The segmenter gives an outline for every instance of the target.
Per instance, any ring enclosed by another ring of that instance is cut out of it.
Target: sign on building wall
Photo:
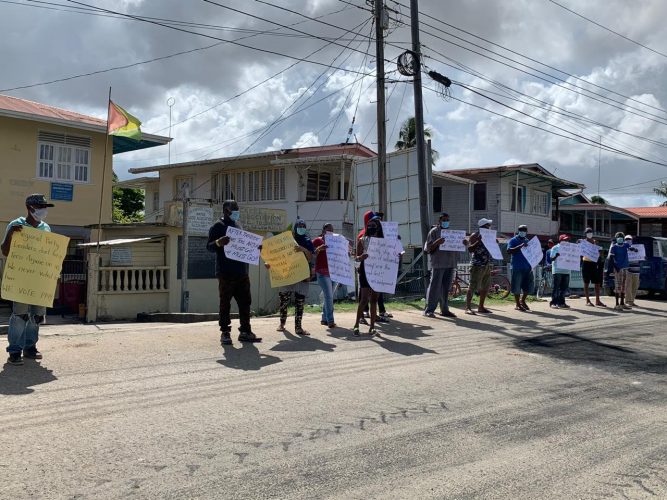
[[[288,226],[287,211],[282,209],[265,208],[240,205],[240,222],[244,230],[260,233],[272,232],[276,233],[284,231]],[[208,231],[215,221],[222,217],[222,204],[206,205],[191,204],[189,213],[190,225],[190,235],[208,235]],[[182,226],[183,216],[182,203],[178,202],[166,204],[165,211],[165,223],[172,226]]]
[[[191,206],[188,213],[188,233],[191,235],[204,236],[208,236],[209,230],[213,223],[213,208],[210,206]]]
[[[68,201],[73,201],[73,184],[63,183],[51,183],[50,200]]]
[[[132,251],[130,247],[111,247],[111,254],[110,258],[111,262],[111,266],[117,266],[132,265]]]

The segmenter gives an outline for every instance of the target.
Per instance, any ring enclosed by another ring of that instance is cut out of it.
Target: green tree
[[[667,182],[663,181],[661,181],[660,186],[654,189],[655,194],[659,195],[659,196],[667,198]],[[660,205],[661,206],[667,206],[667,200]]]
[[[126,188],[120,188],[113,186],[113,209],[112,218],[113,222],[120,223],[139,222],[143,221],[144,215],[144,193],[142,189]],[[114,185],[118,180],[118,176],[114,171],[113,178]]]
[[[398,150],[408,149],[416,146],[416,130],[415,119],[414,117],[410,117],[403,123],[399,132],[399,139],[394,146]],[[440,155],[435,149],[431,149],[431,164],[434,165]],[[432,130],[428,127],[424,127],[424,136],[425,140],[431,139],[432,135]]]
[[[594,204],[608,205],[609,204],[607,200],[600,196],[595,195],[591,197],[591,202]]]

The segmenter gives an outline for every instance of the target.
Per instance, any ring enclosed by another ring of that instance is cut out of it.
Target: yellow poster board
[[[52,308],[58,279],[60,275],[63,261],[67,252],[69,238],[64,236],[28,227],[23,225],[22,230],[13,234],[9,253],[4,269],[1,293],[3,299],[22,303]]]
[[[261,258],[270,265],[269,273],[272,288],[282,287],[303,281],[310,277],[310,268],[304,253],[295,251],[296,243],[290,231],[287,231],[262,241]]]

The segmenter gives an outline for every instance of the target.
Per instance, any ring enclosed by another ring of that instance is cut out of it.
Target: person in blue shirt
[[[628,251],[639,251],[635,248],[631,248],[631,244],[625,241],[625,236],[623,232],[617,232],[615,235],[615,243],[610,247],[609,254],[609,269],[614,271],[615,293],[616,305],[614,309],[618,311],[628,310],[632,308],[625,304],[625,292],[629,263]]]
[[[527,296],[532,293],[534,285],[534,280],[532,268],[521,250],[528,245],[528,229],[526,225],[520,225],[517,230],[517,234],[508,242],[508,252],[511,256],[511,287],[515,300],[515,309],[518,311],[529,311],[530,309],[526,302]]]

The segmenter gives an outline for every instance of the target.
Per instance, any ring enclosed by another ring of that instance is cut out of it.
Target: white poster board
[[[381,224],[384,238],[394,240],[398,239],[398,222],[386,221],[381,221]]]
[[[232,260],[243,262],[248,264],[257,265],[259,264],[260,251],[259,247],[262,243],[263,237],[237,228],[232,227],[228,227],[226,234],[230,239],[229,243],[224,246],[224,252],[226,257]]]
[[[599,253],[602,248],[585,240],[581,240],[578,244],[580,248],[581,255],[591,261],[596,262],[599,260]]]
[[[559,254],[556,265],[558,269],[576,271],[580,271],[580,260],[581,254],[579,245],[574,243],[564,241],[559,244],[558,252]]]
[[[354,286],[354,268],[350,259],[349,250],[349,242],[343,235],[327,232],[324,237],[326,247],[326,255],[328,264],[329,274],[332,281],[348,286]]]
[[[504,260],[502,253],[498,245],[497,240],[497,231],[495,230],[480,228],[479,230],[482,238],[482,242],[487,249],[491,255],[493,259],[500,260]]]
[[[444,251],[463,252],[467,250],[463,242],[466,238],[466,232],[462,230],[441,230],[441,237],[445,240],[439,247],[439,249]]]
[[[628,249],[628,258],[630,262],[637,262],[646,260],[646,255],[645,246],[642,244],[635,244],[630,247],[632,248],[636,248],[637,252]]]
[[[531,266],[531,268],[535,268],[542,260],[543,257],[541,245],[537,236],[534,236],[528,243],[526,247],[521,248],[522,253]]]
[[[376,292],[394,294],[395,290],[399,263],[399,258],[395,241],[383,238],[375,238],[371,237],[367,251],[368,257],[364,262],[365,275],[372,289]]]

